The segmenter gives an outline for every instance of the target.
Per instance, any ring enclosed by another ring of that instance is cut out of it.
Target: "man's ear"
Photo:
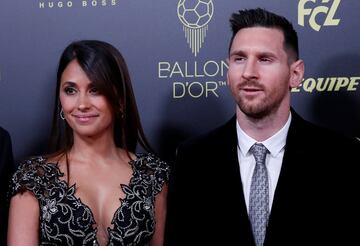
[[[291,64],[290,67],[290,79],[289,84],[290,88],[294,88],[298,87],[301,83],[303,79],[304,73],[304,61],[299,59]]]

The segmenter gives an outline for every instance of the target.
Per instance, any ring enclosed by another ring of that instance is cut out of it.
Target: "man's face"
[[[296,81],[293,79],[295,62],[289,65],[289,58],[284,48],[284,37],[282,32],[278,29],[261,27],[242,28],[235,36],[230,51],[229,59],[228,82],[233,96],[240,110],[249,117],[260,119],[275,113],[280,110],[285,109],[290,107],[290,88],[298,85],[302,81],[298,77]]]

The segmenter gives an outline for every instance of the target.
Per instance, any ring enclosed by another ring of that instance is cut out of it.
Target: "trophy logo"
[[[208,28],[208,24],[212,17],[214,12],[214,8],[212,0],[181,0],[178,2],[177,11],[178,17],[183,25],[183,32],[184,30],[186,40],[189,45],[192,52],[196,57],[201,47],[204,42]]]

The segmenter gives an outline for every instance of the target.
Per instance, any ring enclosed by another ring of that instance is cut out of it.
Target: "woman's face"
[[[74,138],[79,137],[99,137],[105,134],[113,135],[113,123],[114,121],[113,112],[107,99],[103,96],[89,79],[78,63],[79,62],[75,59],[68,64],[61,76],[59,96],[66,121],[73,130]]]

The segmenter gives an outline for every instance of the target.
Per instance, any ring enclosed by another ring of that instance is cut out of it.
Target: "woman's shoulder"
[[[32,191],[36,195],[40,195],[40,191],[44,189],[49,183],[49,181],[62,175],[59,170],[56,163],[48,162],[46,158],[42,156],[35,156],[24,160],[20,163],[15,173],[13,174],[10,185],[10,194],[11,196],[19,192],[23,192],[27,190]]]
[[[162,170],[167,172],[171,171],[168,169],[170,169],[168,163],[162,160],[156,155],[152,153],[137,153],[136,155],[135,153],[136,159],[132,161],[133,165],[135,165],[141,167],[146,167],[150,169],[158,170]]]
[[[24,160],[20,162],[16,171],[14,176],[23,175],[27,174],[28,175],[32,174],[32,175],[41,177],[44,176],[49,173],[57,172],[58,170],[57,164],[50,161],[45,157],[43,156],[35,156]]]
[[[170,173],[170,168],[168,164],[164,161],[162,160],[156,155],[152,153],[137,153],[136,155],[136,159],[132,161],[131,162],[131,163],[136,171],[140,173],[140,175],[145,175],[149,177],[153,177],[155,181],[157,189],[159,192],[162,188],[163,184],[168,182]]]

